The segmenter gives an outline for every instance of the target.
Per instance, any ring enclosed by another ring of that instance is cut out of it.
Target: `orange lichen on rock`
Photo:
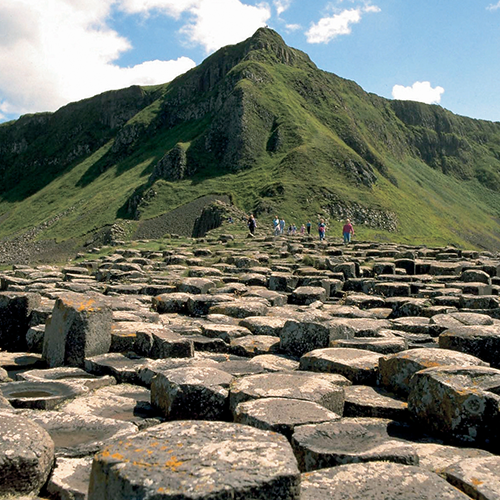
[[[81,302],[77,308],[78,313],[79,312],[88,311],[94,311],[99,309],[100,308],[96,307],[95,308],[96,302],[94,299],[90,299],[85,302]]]
[[[171,468],[170,469],[175,472],[180,465],[184,462],[177,460],[177,456],[173,456],[163,465],[167,468]]]

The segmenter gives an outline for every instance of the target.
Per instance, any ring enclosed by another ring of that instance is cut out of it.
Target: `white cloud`
[[[12,116],[30,112],[53,111],[70,102],[93,96],[107,90],[127,87],[134,84],[143,85],[165,83],[195,66],[195,62],[187,57],[164,61],[147,61],[128,68],[120,67],[117,62],[121,55],[132,49],[131,43],[126,37],[112,29],[108,23],[113,9],[118,9],[129,15],[140,15],[146,18],[151,14],[168,16],[180,20],[180,32],[188,37],[190,44],[201,45],[208,53],[230,43],[236,43],[252,35],[258,27],[264,26],[271,15],[268,4],[248,5],[237,0],[1,0],[0,8],[0,122],[8,115]]]
[[[151,11],[156,11],[163,12],[173,17],[178,18],[183,13],[200,2],[197,0],[116,0],[119,4],[120,9],[130,14],[142,14],[146,16],[150,14]]]
[[[371,13],[376,13],[381,12],[381,10],[378,6],[372,5],[367,5],[363,10],[364,12]]]
[[[292,0],[273,0],[273,2],[277,12],[278,17],[279,16],[289,8],[292,2]]]
[[[500,1],[496,4],[490,4],[487,8],[487,10],[493,10],[491,11],[495,10],[500,9]]]
[[[285,30],[288,32],[293,32],[302,29],[302,26],[299,24],[286,24],[285,26]]]
[[[178,19],[183,14],[188,16],[189,20],[179,31],[188,37],[190,44],[198,44],[204,47],[207,53],[218,49],[226,45],[236,43],[250,36],[260,27],[264,27],[271,16],[270,6],[265,2],[255,5],[248,5],[239,0],[107,0],[118,2],[120,9],[130,14],[140,14],[147,16],[153,11],[161,12]],[[289,7],[291,0],[274,0],[279,14]]]
[[[195,62],[185,57],[172,61],[150,61],[128,68],[121,68],[113,62],[132,47],[129,41],[107,26],[106,21],[115,0],[3,0],[0,5],[0,100],[0,111],[3,115],[10,114],[15,115],[43,110],[54,111],[66,103],[89,97],[110,89],[124,88],[134,84],[155,84],[167,82],[194,66]]]
[[[312,25],[310,29],[306,33],[308,43],[327,43],[341,35],[349,35],[352,31],[352,25],[360,22],[364,13],[373,13],[380,12],[380,8],[372,5],[367,5],[364,7],[360,7],[352,9],[346,9],[339,13],[329,17],[325,17],[319,20],[318,23]]]
[[[408,100],[421,102],[429,104],[437,104],[441,101],[441,96],[444,92],[444,88],[438,86],[432,89],[430,82],[427,81],[421,82],[416,81],[411,87],[405,87],[401,85],[396,85],[393,87],[392,94],[393,98],[397,100]]]
[[[182,28],[181,32],[186,35],[191,42],[202,45],[208,53],[228,44],[233,44],[251,36],[260,27],[264,27],[271,16],[270,7],[266,4],[252,6],[244,4],[239,0],[203,0],[198,0],[195,5],[188,10],[192,16],[191,21]]]

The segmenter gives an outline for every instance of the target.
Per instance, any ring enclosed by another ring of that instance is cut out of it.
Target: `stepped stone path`
[[[0,497],[73,500],[166,499],[314,500],[337,499],[500,499],[500,256],[485,252],[372,243],[345,245],[299,236],[238,238],[225,234],[196,240],[167,240],[162,251],[114,247],[105,255],[89,252],[65,266],[16,266],[0,274]]]

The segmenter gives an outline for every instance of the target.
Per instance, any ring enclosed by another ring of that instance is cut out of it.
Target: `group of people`
[[[299,230],[295,224],[289,224],[287,234],[290,235],[294,235],[298,232],[303,235],[307,232],[309,234],[311,233],[311,229],[312,225],[311,221],[308,221],[307,224],[302,224]],[[285,234],[286,223],[284,219],[277,216],[273,219],[273,235],[281,235]]]
[[[344,244],[349,244],[354,234],[354,229],[351,221],[347,218],[342,230]],[[277,216],[275,216],[273,220],[273,231],[274,235],[281,235],[285,234],[285,230],[286,224],[284,219]],[[318,223],[318,232],[320,241],[325,240],[326,228],[326,224],[324,219],[320,219]],[[310,236],[312,224],[310,220],[306,224],[302,224],[299,231],[303,236],[306,232]],[[297,227],[294,223],[288,226],[288,235],[293,235],[297,233]]]
[[[343,239],[344,244],[350,244],[354,233],[354,229],[350,219],[346,219],[342,229]],[[275,216],[273,220],[273,234],[277,236],[285,234],[286,223],[284,219],[277,216]],[[297,230],[303,235],[307,232],[310,236],[312,224],[310,220],[306,224],[302,224],[299,230],[295,224],[290,224],[288,228],[288,235],[292,235],[297,234]],[[326,233],[326,223],[324,219],[320,219],[318,223],[318,233],[320,241],[324,241]],[[257,223],[253,214],[251,214],[247,222],[250,233],[254,235]]]

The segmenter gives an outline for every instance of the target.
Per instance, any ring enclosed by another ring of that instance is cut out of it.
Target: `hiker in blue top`
[[[278,217],[277,214],[273,220],[273,231],[274,235],[278,235],[280,232],[280,222]]]
[[[319,237],[320,241],[323,241],[325,238],[326,225],[324,219],[320,219],[320,221],[318,225],[318,229]]]
[[[284,234],[285,225],[285,221],[282,217],[282,220],[281,218],[279,222],[280,230],[280,234]]]

